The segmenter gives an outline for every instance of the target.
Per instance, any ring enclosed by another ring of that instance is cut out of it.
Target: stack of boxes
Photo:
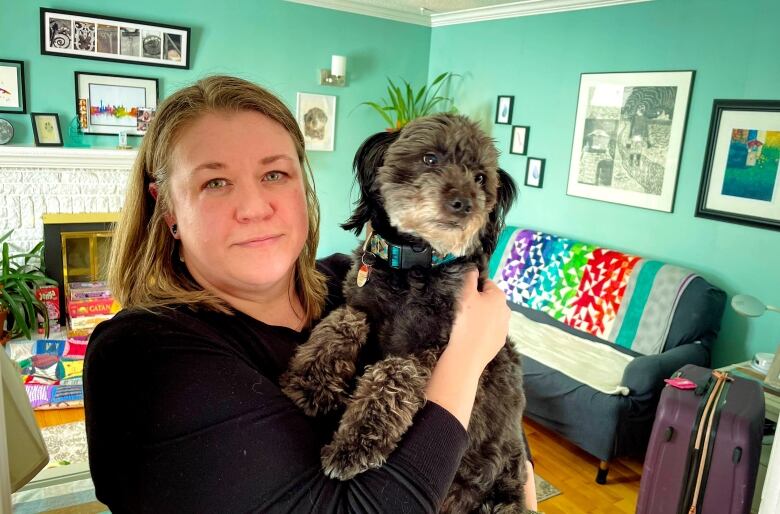
[[[72,282],[67,285],[67,305],[69,336],[88,336],[99,323],[111,318],[120,308],[119,304],[113,298],[105,282]]]

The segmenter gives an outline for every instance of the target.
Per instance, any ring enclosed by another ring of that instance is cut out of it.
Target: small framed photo
[[[23,114],[27,112],[26,107],[24,80],[24,65],[23,61],[0,59],[0,113],[14,113]]]
[[[33,128],[34,139],[36,146],[63,146],[61,130],[57,113],[31,113],[31,117]]]
[[[334,151],[336,103],[336,96],[304,93],[297,93],[297,120],[303,134],[306,150],[313,151]]]
[[[513,104],[514,96],[498,96],[497,103],[495,123],[498,124],[511,124],[513,109]]]
[[[512,136],[510,148],[510,153],[518,155],[527,155],[527,150],[530,127],[526,126],[512,126]]]
[[[525,185],[531,187],[541,188],[543,183],[544,170],[545,166],[545,159],[529,157],[527,161],[525,179]]]
[[[713,103],[713,108],[704,166],[702,173],[696,216],[780,231],[780,146],[780,101],[730,100],[715,99]]]
[[[131,136],[141,136],[144,132],[138,130],[138,111],[143,108],[156,110],[158,97],[158,80],[154,78],[147,78],[79,72],[75,72],[76,103],[76,116],[84,109],[82,99],[86,100],[86,127],[81,129],[84,133],[100,135],[114,135],[124,132]]]
[[[765,383],[775,388],[780,388],[780,344],[775,353],[775,355],[765,378]]]
[[[122,18],[45,8],[40,8],[40,37],[42,54],[79,58],[113,61],[127,63],[189,69],[190,65],[190,28]]]
[[[136,128],[139,133],[145,134],[148,129],[148,126],[154,116],[155,110],[156,109],[140,107],[142,108],[138,108],[137,115],[137,123]]]

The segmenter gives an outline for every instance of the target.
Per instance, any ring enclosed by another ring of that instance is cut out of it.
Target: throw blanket
[[[621,384],[623,373],[627,365],[633,360],[632,356],[622,353],[606,344],[589,341],[545,324],[532,321],[519,312],[511,312],[509,336],[515,348],[521,353],[605,394],[629,395],[629,389]]]
[[[509,301],[546,313],[554,318],[575,328],[642,354],[657,354],[663,350],[678,301],[687,286],[697,275],[686,269],[545,233],[508,227],[501,234],[498,247],[491,260],[490,271],[492,278],[506,294]]]
[[[84,357],[87,343],[85,338],[70,338],[65,340],[10,341],[5,349],[10,358],[18,363],[21,369],[21,377],[32,407],[37,410],[79,407],[83,405],[83,385],[82,376]]]

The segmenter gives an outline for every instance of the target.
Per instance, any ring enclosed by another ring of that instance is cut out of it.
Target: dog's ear
[[[397,140],[400,131],[382,132],[372,135],[363,142],[356,153],[353,163],[353,167],[360,190],[360,196],[351,217],[341,225],[342,229],[355,231],[355,235],[359,235],[364,224],[371,220],[372,213],[377,205],[373,186],[378,168],[383,165],[385,152],[390,145]]]
[[[499,186],[497,192],[497,201],[493,210],[490,214],[488,223],[481,237],[481,241],[484,251],[487,256],[491,255],[495,249],[501,232],[505,225],[505,218],[514,202],[517,190],[515,182],[507,172],[498,167]]]

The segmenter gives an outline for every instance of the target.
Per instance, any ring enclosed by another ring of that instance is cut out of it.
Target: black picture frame
[[[539,188],[543,188],[543,183],[546,159],[532,157],[528,157],[526,164],[525,178],[524,185],[530,187]],[[539,173],[538,182],[530,177],[532,165],[535,162],[539,162]]]
[[[0,106],[0,113],[27,114],[26,102],[25,81],[24,62],[20,60],[0,59],[0,68],[16,68],[16,86],[18,87],[20,103],[19,107],[6,107]]]
[[[87,127],[81,127],[84,133],[94,135],[116,135],[122,132],[126,132],[128,136],[143,136],[145,132],[138,131],[137,118],[133,115],[131,125],[113,127],[108,125],[102,125],[100,129],[92,120],[91,109],[98,101],[90,96],[92,87],[96,85],[135,88],[144,88],[144,105],[133,105],[129,107],[140,107],[156,109],[159,101],[159,79],[152,77],[144,77],[75,71],[74,75],[75,91],[75,115],[80,117],[79,106],[79,99],[87,99]]]
[[[63,57],[78,58],[182,69],[190,69],[191,55],[191,28],[187,27],[104,15],[40,7],[40,44],[41,54]],[[74,36],[77,23],[81,24],[79,30],[81,34],[78,45]],[[110,29],[112,27],[116,28],[114,41]],[[106,44],[101,52],[101,42]],[[89,30],[90,25],[94,26],[94,31]],[[105,28],[104,32],[99,31],[101,27]]]
[[[496,124],[511,125],[513,112],[514,96],[500,95],[497,98],[495,121]],[[507,110],[503,108],[507,106]]]
[[[761,215],[761,211],[780,205],[780,195],[773,194],[780,179],[780,100],[714,99],[703,167],[695,213],[697,217],[780,231],[780,217],[769,217]],[[755,171],[747,168],[755,168],[759,164],[764,172],[760,183],[755,180]]]
[[[530,126],[514,125],[512,127],[510,143],[510,154],[519,155],[527,155],[528,149],[528,145],[530,130]],[[518,130],[523,130],[522,141],[522,149],[516,148],[516,134]]]
[[[58,113],[52,113],[32,112],[30,114],[32,125],[32,130],[36,146],[63,146],[63,142],[61,128]],[[42,139],[39,130],[39,123],[44,123],[43,117],[50,117],[49,121],[54,121],[54,128],[49,131],[53,133],[56,131],[57,141],[51,141]]]

